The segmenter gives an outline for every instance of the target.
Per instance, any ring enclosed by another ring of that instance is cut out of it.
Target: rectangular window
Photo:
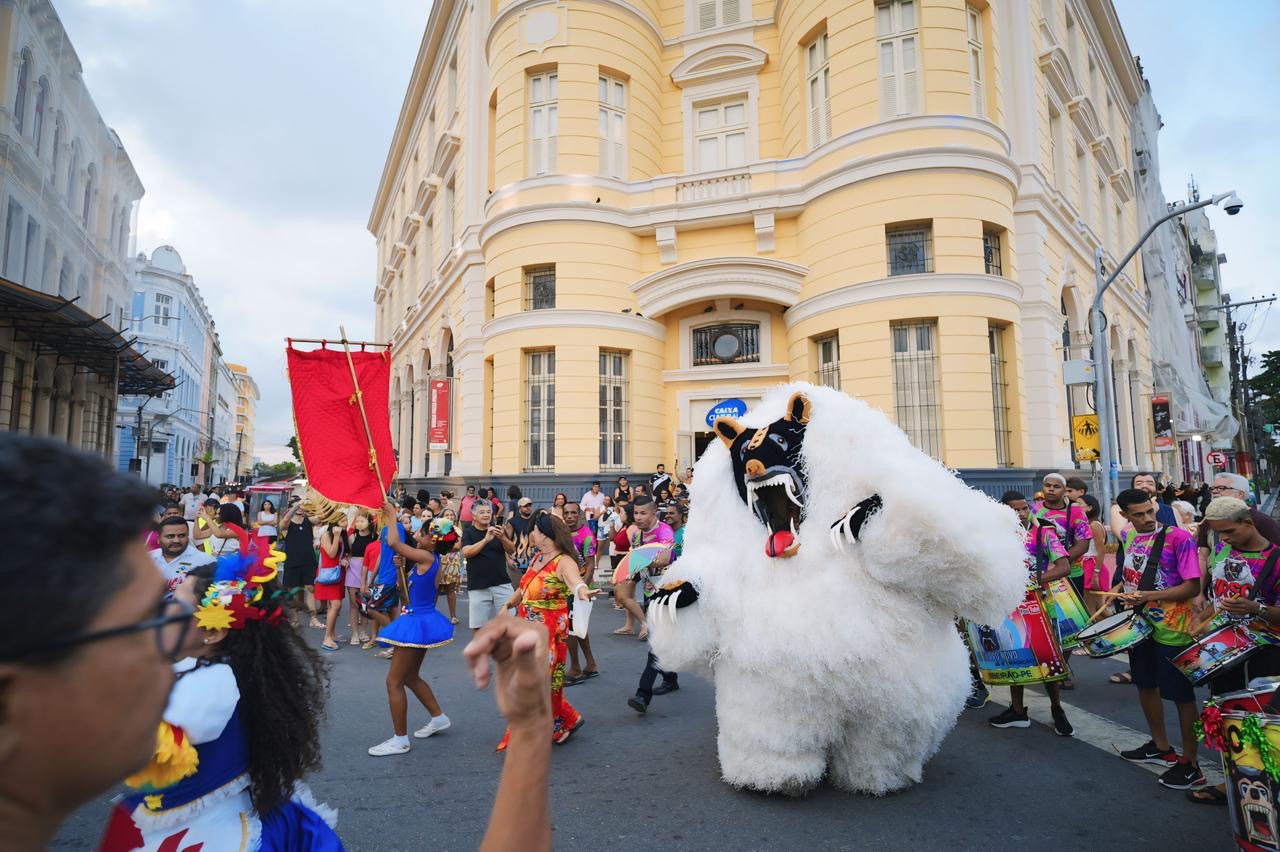
[[[625,469],[626,424],[628,419],[626,374],[628,354],[620,351],[601,350],[599,354],[599,463],[601,469]]]
[[[22,217],[22,207],[11,198],[8,203],[4,235],[3,256],[0,260],[0,268],[5,276],[16,279],[16,271],[11,266],[11,261],[16,263],[16,254],[19,237],[18,232]]]
[[[446,103],[449,119],[456,110],[458,102],[458,70],[457,57],[456,52],[451,56],[447,70],[447,80]]]
[[[890,0],[876,4],[877,45],[881,91],[881,113],[885,119],[919,112],[920,84],[918,70],[918,38],[915,0]]]
[[[599,99],[599,166],[601,175],[626,180],[626,84],[622,81],[602,74],[598,79]]]
[[[556,270],[554,265],[530,267],[524,268],[525,290],[525,310],[543,310],[555,308],[556,286]]]
[[[697,0],[698,30],[704,30],[740,23],[741,17],[740,0]]]
[[[748,124],[746,99],[695,106],[695,171],[704,171],[741,167],[747,163],[747,140]]]
[[[931,224],[886,228],[886,240],[888,260],[888,272],[890,276],[928,273],[933,271]]]
[[[1087,216],[1088,206],[1088,186],[1090,180],[1087,169],[1087,158],[1083,148],[1077,145],[1076,150],[1076,176],[1077,180],[1076,187],[1077,191],[1076,198],[1077,213],[1082,219]]]
[[[997,326],[989,326],[989,348],[993,406],[993,419],[995,435],[996,461],[997,466],[1012,466],[1010,443],[1008,388],[1005,376],[1006,363],[1003,340],[1003,329]]]
[[[816,373],[816,383],[825,386],[837,389],[841,389],[839,361],[839,343],[837,333],[815,339],[815,343],[817,368]]]
[[[692,333],[692,365],[696,367],[740,363],[758,363],[760,359],[759,338],[759,325],[755,323],[732,323],[695,328]]]
[[[983,46],[982,15],[980,11],[971,6],[966,6],[968,26],[968,47],[973,99],[973,110],[976,115],[986,116],[985,97],[985,63]]]
[[[999,233],[991,230],[984,230],[983,237],[984,261],[985,272],[990,275],[1002,276],[1001,238]]]
[[[450,179],[442,196],[442,208],[440,212],[441,247],[441,256],[438,261],[443,264],[448,262],[452,255],[454,240],[454,225],[456,197],[454,180]]]
[[[22,268],[22,282],[29,287],[33,287],[35,283],[32,278],[36,255],[36,249],[38,238],[38,226],[34,218],[28,217],[27,221]]]
[[[811,147],[816,147],[828,141],[831,137],[831,118],[828,49],[828,35],[824,32],[809,43],[806,49],[807,84],[810,142]]]
[[[1107,223],[1105,189],[1105,185],[1102,179],[1098,178],[1096,184],[1096,200],[1097,204],[1096,219],[1099,238],[1103,246],[1108,245]]]
[[[152,318],[155,324],[168,327],[172,304],[172,296],[164,294],[156,294],[155,299],[154,316]]]
[[[526,471],[554,470],[555,458],[555,350],[538,350],[527,352],[527,444]]]
[[[916,447],[936,458],[941,459],[940,398],[936,349],[934,343],[936,336],[936,321],[912,321],[891,323],[893,380],[896,422]]]
[[[528,92],[529,106],[529,169],[532,176],[554,173],[557,161],[558,107],[558,76],[555,71],[530,76]]]
[[[1046,100],[1049,128],[1049,145],[1048,168],[1050,175],[1050,182],[1061,191],[1063,187],[1063,170],[1060,160],[1063,151],[1062,130],[1062,116],[1051,100]]]

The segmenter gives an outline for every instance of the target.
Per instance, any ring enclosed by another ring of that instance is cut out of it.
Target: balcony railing
[[[737,196],[749,193],[751,188],[751,174],[744,172],[706,177],[680,181],[676,184],[677,200],[683,202],[703,201]]]

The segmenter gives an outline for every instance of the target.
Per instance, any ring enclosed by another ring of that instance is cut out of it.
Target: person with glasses
[[[279,601],[265,590],[277,572],[270,563],[259,566],[253,553],[223,557],[217,564],[194,569],[174,591],[174,602],[186,609],[189,628],[177,646],[176,679],[156,737],[152,761],[124,781],[131,790],[113,808],[100,850],[110,852],[138,849],[272,849],[341,850],[343,846],[333,829],[336,813],[314,803],[301,779],[320,766],[319,725],[327,698],[328,672],[319,657],[292,627]]]
[[[146,550],[143,539],[159,495],[138,478],[113,471],[101,458],[72,450],[65,443],[0,432],[0,510],[8,517],[25,519],[8,530],[9,551],[23,557],[0,561],[0,587],[21,592],[23,600],[57,604],[9,607],[5,630],[0,633],[0,767],[0,819],[8,849],[45,849],[71,812],[114,786],[124,776],[144,765],[154,751],[158,727],[172,681],[171,656],[190,617],[177,603],[165,603],[165,582]],[[56,513],[30,512],[30,505],[54,505],[65,493],[87,495],[75,524],[68,524]],[[70,730],[85,747],[60,748]]]

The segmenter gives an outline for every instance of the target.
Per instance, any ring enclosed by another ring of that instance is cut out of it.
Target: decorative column
[[[414,413],[413,419],[415,435],[414,452],[411,463],[405,466],[415,476],[425,476],[427,471],[426,456],[429,445],[429,421],[428,417],[430,394],[430,377],[428,376],[416,381],[414,386],[415,392],[413,409]]]
[[[1067,398],[1068,390],[1064,388],[1061,362],[1062,316],[1056,305],[1041,302],[1023,303],[1020,325],[1023,368],[1022,372],[1025,406],[1020,418],[1026,438],[1023,464],[1033,468],[1071,466]]]

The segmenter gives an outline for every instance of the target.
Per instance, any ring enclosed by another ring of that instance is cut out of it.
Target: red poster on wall
[[[1176,450],[1176,445],[1171,408],[1170,398],[1165,395],[1156,395],[1151,398],[1152,417],[1154,437],[1154,450],[1159,453]]]
[[[450,389],[450,382],[445,379],[432,379],[430,383],[431,401],[431,412],[428,441],[430,451],[449,451]]]

